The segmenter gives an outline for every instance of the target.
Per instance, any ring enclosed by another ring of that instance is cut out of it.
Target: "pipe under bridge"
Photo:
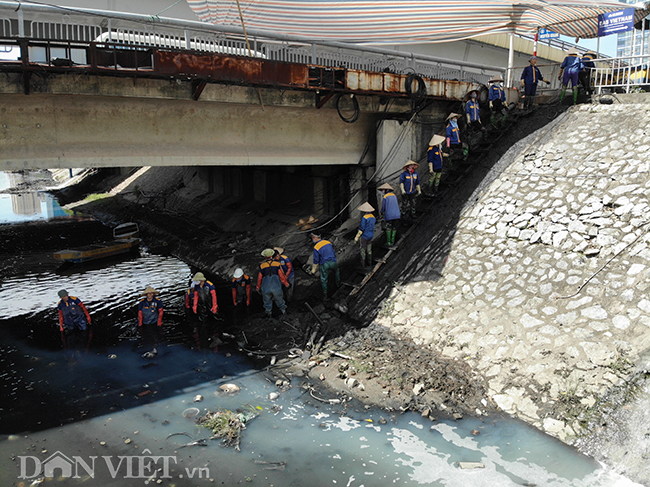
[[[0,170],[64,167],[100,167],[232,165],[236,166],[359,165],[368,143],[375,137],[378,122],[384,119],[409,120],[415,112],[442,121],[452,106],[458,106],[470,90],[479,89],[494,74],[503,74],[504,68],[488,67],[408,53],[328,42],[315,43],[308,39],[250,32],[245,40],[242,31],[202,23],[83,9],[62,12],[56,7],[35,5],[0,2],[0,89],[1,130]],[[508,91],[509,101],[516,101],[517,91]]]

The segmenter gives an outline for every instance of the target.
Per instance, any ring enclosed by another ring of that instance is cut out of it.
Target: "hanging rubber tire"
[[[349,123],[353,123],[357,121],[360,115],[360,108],[359,103],[356,96],[352,95],[353,109],[354,111],[352,115],[346,118],[341,112],[340,105],[341,98],[345,95],[341,94],[337,97],[336,106],[337,112],[339,116],[344,122]]]
[[[420,101],[426,97],[427,93],[427,88],[423,78],[416,74],[412,73],[407,76],[405,84],[405,89],[407,93],[410,97],[416,101]],[[412,90],[414,81],[418,85],[415,91]]]

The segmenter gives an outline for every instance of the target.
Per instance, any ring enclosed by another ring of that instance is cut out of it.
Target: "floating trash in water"
[[[235,384],[229,383],[222,385],[218,387],[219,392],[229,394],[235,394],[239,392],[240,390],[239,386]]]
[[[108,359],[116,359],[117,357],[117,355],[115,354],[109,354],[108,357]]]
[[[199,419],[199,424],[204,427],[210,429],[216,438],[221,438],[224,446],[233,446],[238,451],[240,451],[240,442],[242,430],[245,429],[245,424],[259,415],[259,412],[250,405],[244,410],[239,412],[235,412],[228,410],[222,410],[214,412],[209,412]]]
[[[194,402],[199,402],[203,401],[204,397],[203,396],[199,394],[200,395],[196,395],[193,399]]]
[[[182,416],[187,419],[194,419],[200,412],[201,411],[197,408],[193,407],[192,408],[188,408],[186,409],[182,412]]]
[[[280,394],[276,392],[272,392],[268,395],[268,399],[272,401],[273,401],[277,400],[280,396]]]

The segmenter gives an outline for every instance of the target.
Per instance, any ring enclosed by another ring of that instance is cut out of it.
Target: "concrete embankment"
[[[597,415],[604,394],[626,383],[645,363],[644,357],[650,347],[650,234],[648,190],[650,183],[650,145],[648,138],[650,107],[646,104],[576,106],[508,151],[463,208],[457,226],[414,253],[405,270],[420,267],[392,291],[374,322],[400,335],[404,335],[447,356],[465,361],[487,380],[489,396],[500,408],[566,441],[585,433],[586,417]]]

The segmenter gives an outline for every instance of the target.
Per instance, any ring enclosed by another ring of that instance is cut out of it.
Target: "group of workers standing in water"
[[[200,271],[193,275],[184,297],[184,305],[186,317],[192,326],[193,336],[199,349],[215,349],[220,342],[215,325],[219,308],[215,285]],[[277,247],[270,249],[265,249],[261,254],[264,260],[259,266],[255,290],[261,294],[266,315],[271,318],[273,302],[278,308],[283,316],[286,312],[287,304],[292,298],[295,281],[295,271],[290,258],[284,254],[284,249]],[[57,305],[59,327],[63,346],[71,360],[78,358],[79,354],[87,350],[92,338],[91,315],[81,300],[62,289],[57,293],[60,299]],[[156,346],[160,339],[163,321],[164,307],[162,300],[158,298],[159,291],[148,285],[141,294],[137,307],[137,329],[144,345],[148,350],[142,354],[143,358],[154,358],[158,353]],[[234,272],[230,285],[234,309],[247,308],[251,303],[251,288],[254,280],[238,267]],[[323,260],[322,264],[331,269],[332,265]]]

